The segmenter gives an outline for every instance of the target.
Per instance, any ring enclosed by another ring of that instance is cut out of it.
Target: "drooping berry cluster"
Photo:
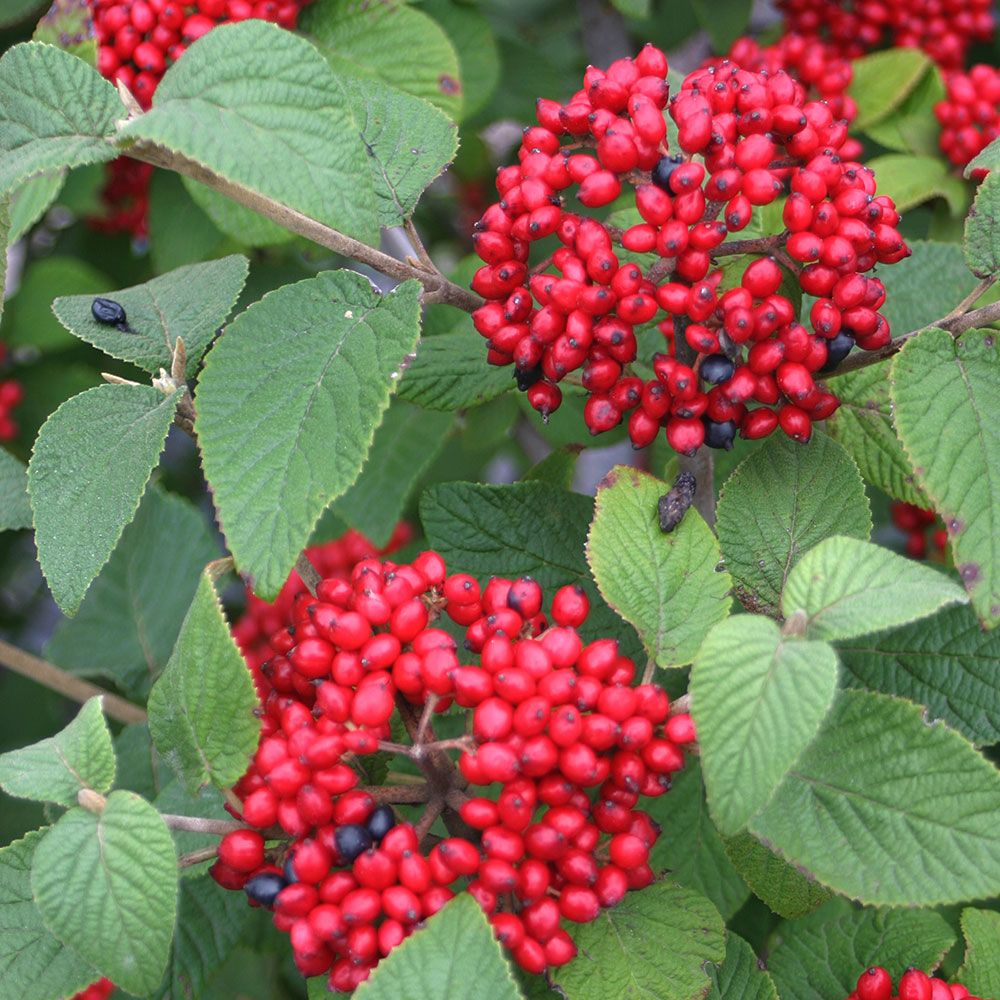
[[[70,1000],[104,1000],[111,995],[115,988],[114,984],[106,978],[102,978],[74,995]]]
[[[406,566],[363,558],[346,578],[326,578],[313,596],[300,592],[270,640],[272,657],[262,665],[262,739],[248,771],[236,788],[247,827],[224,837],[212,874],[222,886],[245,889],[252,904],[273,908],[275,925],[290,934],[296,962],[305,975],[328,974],[332,989],[351,991],[390,950],[458,891],[469,890],[487,914],[497,936],[521,966],[534,973],[572,959],[576,947],[561,921],[586,922],[655,878],[648,859],[660,828],[638,805],[640,797],[663,795],[695,735],[690,715],[675,711],[659,686],[635,682],[635,666],[610,638],[584,643],[579,634],[590,607],[583,590],[568,585],[555,593],[548,616],[536,581],[493,578],[484,588],[470,575],[448,574],[441,556],[426,551]],[[419,766],[427,783],[360,787],[359,762],[379,750],[401,755]],[[443,615],[464,629],[465,645],[479,664],[462,663],[459,644],[437,621]],[[466,725],[462,735],[439,741],[432,728],[445,713]],[[449,835],[441,839],[430,832],[439,816]],[[393,721],[410,742],[393,742]]]
[[[981,64],[972,67],[968,72],[955,72],[946,77],[946,97],[935,105],[935,114],[942,127],[940,145],[947,158],[956,166],[963,167],[1000,134],[1000,70],[990,65]]]
[[[944,528],[935,528],[936,514],[932,509],[924,509],[912,504],[894,500],[890,505],[890,514],[893,525],[906,535],[906,553],[914,559],[925,559],[930,551],[944,553],[947,541],[947,533]]]
[[[778,5],[784,14],[787,29],[808,36],[822,37],[841,55],[852,59],[883,46],[921,48],[944,69],[958,69],[963,65],[967,51],[974,41],[989,41],[995,24],[991,0],[778,0]]]
[[[911,968],[900,976],[895,993],[892,978],[886,969],[876,966],[868,969],[859,977],[856,989],[844,1000],[977,1000],[966,987],[960,984],[949,984],[939,979],[930,977],[921,971]]]
[[[589,395],[583,416],[592,434],[609,430],[626,418],[634,446],[650,445],[663,426],[670,446],[685,454],[704,444],[730,448],[735,435],[761,438],[779,426],[797,441],[809,440],[813,420],[829,417],[838,403],[813,377],[836,366],[855,345],[870,351],[889,343],[889,325],[878,311],[886,297],[881,281],[866,274],[878,263],[895,263],[910,253],[896,227],[899,217],[890,198],[877,195],[872,171],[842,156],[848,127],[823,102],[807,100],[804,86],[786,72],[754,72],[728,61],[691,73],[669,105],[681,154],[671,155],[666,143],[667,60],[648,44],[636,59],[619,59],[605,72],[592,67],[570,102],[538,101],[538,126],[525,129],[516,164],[497,171],[498,202],[485,211],[473,241],[483,263],[471,287],[489,301],[473,314],[476,330],[489,341],[488,363],[514,366],[518,384],[544,417],[561,405],[560,383],[575,370]],[[635,224],[618,227],[566,210],[563,192],[578,184],[577,198],[586,208],[601,208],[618,199],[625,184],[634,188]],[[746,229],[756,211],[786,194],[783,232],[748,241],[726,242],[727,235]],[[811,332],[799,323],[794,304],[781,290],[786,275],[818,300],[810,312]],[[717,264],[723,256],[760,254],[733,288]],[[650,335],[665,350],[650,349],[652,377],[633,367]],[[554,235],[558,247],[531,267],[531,245]]]
[[[23,389],[19,382],[10,378],[0,378],[0,441],[9,441],[14,439],[18,432],[18,426],[13,416],[13,412],[23,399]],[[7,349],[5,344],[0,341],[0,372],[3,368],[7,357]]]

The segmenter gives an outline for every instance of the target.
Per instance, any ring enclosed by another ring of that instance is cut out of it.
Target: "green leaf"
[[[185,265],[193,264],[212,256],[225,237],[185,188],[185,179],[176,174],[162,170],[154,172],[150,181],[148,218],[150,253],[156,272],[163,273]],[[236,204],[223,199],[229,205]]]
[[[982,278],[995,277],[1000,270],[1000,231],[997,226],[1000,221],[1000,175],[996,170],[992,172],[980,183],[971,209],[965,223],[964,243],[965,259],[973,273]]]
[[[897,48],[866,55],[852,62],[853,77],[848,93],[856,101],[858,110],[855,127],[861,130],[884,119],[901,106],[929,71],[932,65],[930,58],[917,48]]]
[[[77,0],[53,0],[52,4],[37,25],[33,35],[33,40],[59,46],[93,66],[97,64],[97,42],[92,10],[88,5]]]
[[[838,666],[834,650],[825,643],[784,639],[777,625],[765,617],[740,615],[719,624],[709,633],[697,655],[690,677],[692,713],[696,723],[710,809],[719,829],[728,836],[737,832],[763,807],[817,733],[832,704],[836,690]]]
[[[300,28],[312,37],[335,71],[348,75],[375,78],[437,106],[451,118],[458,120],[463,109],[458,56],[443,29],[427,14],[408,6],[393,4],[345,4],[338,0],[319,0],[304,11],[300,19]]]
[[[46,928],[32,895],[30,874],[34,851],[45,835],[46,830],[37,830],[0,850],[0,995],[21,1000],[49,1000],[53,997],[69,996],[99,978],[97,972],[89,967]]]
[[[612,997],[633,997],[654,1000],[692,1000],[705,996],[710,982],[705,964],[723,962],[725,950],[723,921],[708,900],[696,892],[668,882],[660,882],[627,896],[617,907],[603,911],[594,922],[577,926],[574,936],[579,953],[573,961],[551,972],[555,984],[574,1000],[607,1000]]]
[[[866,165],[874,172],[880,195],[888,195],[893,199],[899,212],[903,212],[938,197],[945,199],[954,215],[960,216],[964,214],[968,204],[968,194],[966,186],[950,172],[948,165],[938,156],[892,153],[872,158]],[[905,50],[912,53],[918,50]]]
[[[531,467],[522,477],[522,481],[541,481],[566,490],[571,490],[574,481],[578,459],[583,447],[579,445],[565,445],[554,449],[544,458]]]
[[[384,546],[389,540],[407,504],[418,481],[440,452],[453,424],[453,415],[419,408],[403,400],[395,400],[386,412],[382,423],[377,430],[365,466],[356,482],[333,506],[334,512],[378,547]]]
[[[399,396],[425,408],[449,410],[470,408],[497,397],[515,388],[512,369],[487,365],[484,344],[471,330],[421,338],[417,345],[415,357],[406,371],[399,388]]]
[[[750,19],[752,0],[693,0],[694,14],[711,39],[713,51],[726,53],[737,38],[745,33]]]
[[[284,204],[312,218],[370,243],[376,238],[375,199],[357,126],[341,97],[337,82],[317,50],[304,38],[263,21],[253,19],[217,27],[189,47],[184,56],[169,69],[157,89],[151,111],[129,121],[118,134],[126,152],[131,141],[149,140],[199,163],[231,183]]]
[[[38,15],[45,6],[48,0],[7,0],[0,12],[0,27],[5,28]]]
[[[968,178],[977,170],[984,170],[991,171],[1000,165],[1000,139],[994,139],[975,157],[967,164],[964,170],[964,176]]]
[[[114,357],[131,362],[155,375],[162,367],[169,371],[176,340],[182,338],[187,356],[186,375],[191,378],[198,369],[201,358],[238,299],[248,273],[249,261],[240,254],[182,267],[137,286],[104,294],[125,308],[130,331],[123,331],[95,320],[91,310],[93,295],[81,295],[56,298],[52,308],[59,321],[74,335]]]
[[[150,731],[159,753],[175,768],[191,794],[208,781],[225,788],[241,778],[258,743],[260,724],[253,712],[258,703],[251,676],[233,639],[217,596],[210,568],[203,573],[168,664],[151,691],[148,705]]]
[[[617,466],[604,478],[597,491],[595,514],[587,541],[587,557],[597,585],[606,602],[637,630],[651,656],[661,668],[689,664],[709,629],[729,614],[732,581],[728,573],[717,570],[721,559],[717,540],[697,511],[689,510],[675,530],[666,534],[659,528],[657,500],[670,489],[666,483],[628,466]]]
[[[955,978],[975,994],[983,997],[1000,996],[1000,913],[990,910],[967,908],[962,911],[961,925],[966,947],[964,961]]]
[[[161,768],[159,758],[152,743],[147,722],[125,726],[114,740],[114,746],[117,764],[116,788],[135,792],[152,801],[160,791],[161,779],[176,783],[171,772]]]
[[[770,439],[740,464],[719,493],[717,529],[727,567],[736,581],[736,594],[748,609],[776,616],[788,573],[806,551],[835,533],[867,540],[872,528],[870,509],[858,470],[844,450],[829,438],[818,434],[807,449],[784,437]]]
[[[253,248],[278,246],[290,243],[296,238],[293,233],[265,216],[231,200],[216,190],[185,176],[183,185],[189,197],[218,231],[244,247]]]
[[[162,818],[150,804],[131,792],[113,791],[99,815],[77,808],[68,811],[50,830],[35,850],[31,873],[32,892],[47,927],[63,941],[72,943],[72,949],[120,988],[139,995],[147,995],[160,983],[168,958],[176,911],[178,874],[173,842]]]
[[[256,592],[271,599],[280,590],[325,506],[347,490],[359,474],[406,354],[412,350],[418,334],[420,285],[412,280],[383,296],[377,293],[366,278],[348,270],[328,271],[269,294],[235,318],[209,354],[198,386],[196,425],[208,477],[229,546],[240,569],[253,575]]]
[[[520,995],[510,969],[481,909],[470,895],[463,893],[448,903],[420,929],[383,959],[372,974],[354,993],[355,1000],[438,1000],[471,990],[491,1000],[519,1000]]]
[[[56,602],[69,615],[76,613],[91,582],[107,561],[127,524],[131,521],[165,443],[179,395],[166,396],[149,386],[104,384],[65,401],[49,418],[37,436],[28,469],[28,483],[34,517],[39,562]]]
[[[724,841],[727,856],[739,874],[755,895],[777,914],[788,919],[796,919],[809,914],[831,897],[831,892],[795,867],[783,861],[750,834],[745,832]]]
[[[112,160],[118,153],[107,138],[114,133],[116,119],[123,116],[124,110],[114,88],[81,59],[59,48],[36,42],[27,42],[9,48],[0,61],[0,193],[10,193],[33,174],[68,167]]]
[[[454,158],[458,147],[457,127],[440,111],[426,102],[375,80],[344,77],[339,81],[350,106],[355,110],[370,165],[377,204],[379,223],[384,227],[398,226],[411,216],[423,192]]]
[[[67,806],[76,806],[79,791],[86,788],[103,794],[112,787],[115,777],[115,757],[110,734],[102,712],[101,698],[95,697],[88,700],[71,723],[54,736],[28,746],[0,755],[0,785],[9,795]]]
[[[612,0],[612,6],[618,11],[625,16],[637,19],[646,19],[650,17],[652,13],[651,0]]]
[[[0,448],[0,531],[22,529],[32,527],[31,511],[27,491],[27,470],[21,463],[6,451]]]
[[[654,871],[668,870],[679,884],[698,891],[708,898],[726,921],[730,919],[749,898],[749,890],[728,858],[724,844],[710,817],[706,804],[700,765],[696,757],[688,757],[683,770],[675,775],[669,793],[647,802],[644,808],[661,827],[661,833],[651,852],[650,864]]]
[[[995,822],[1000,803],[1000,774],[962,736],[940,724],[928,725],[919,706],[876,693],[842,690],[819,735],[808,748],[762,812],[750,821],[750,830],[788,860],[811,871],[820,882],[844,894],[874,905],[933,905],[1000,894],[1000,830]]]
[[[797,612],[805,612],[805,629],[808,636],[832,641],[849,638],[905,624],[930,615],[946,605],[967,602],[961,588],[942,572],[867,542],[841,536],[834,536],[817,545],[804,556],[788,576],[782,599],[782,609],[787,619]]]
[[[66,173],[62,169],[32,176],[13,193],[10,209],[10,231],[7,237],[7,244],[14,243],[28,232],[46,212],[58,195],[62,188]]]
[[[946,92],[940,69],[933,64],[899,106],[878,122],[869,123],[865,128],[865,132],[880,145],[892,150],[933,156],[939,153],[941,128],[934,114],[934,106],[946,97]]]
[[[910,965],[930,973],[955,942],[955,935],[941,915],[927,910],[892,910],[858,909],[841,900],[836,900],[804,919],[782,924],[776,932],[773,948],[768,957],[768,967],[783,1000],[813,1000],[817,997],[833,997],[845,995],[855,989],[860,974],[868,967],[879,965],[887,969],[895,981]]]
[[[971,607],[949,607],[930,618],[896,629],[838,643],[838,649],[847,684],[902,696],[927,706],[930,718],[943,720],[978,745],[1000,743],[1000,631],[983,632]]]
[[[955,564],[981,621],[989,628],[1000,622],[1000,438],[995,416],[1000,406],[1000,345],[995,331],[968,331],[957,340],[941,329],[929,329],[907,343],[894,361],[891,375],[896,427],[919,481],[943,519],[949,535]]]
[[[164,774],[167,784],[155,797],[153,804],[160,814],[179,815],[217,820],[231,820],[232,816],[227,812],[221,792],[216,787],[206,786],[199,788],[195,794],[189,793],[182,781],[173,777],[173,771],[165,770]],[[219,841],[218,835],[188,831],[170,830],[178,855],[217,846]],[[182,885],[188,880],[202,876],[214,859],[180,869]]]
[[[712,987],[706,1000],[778,1000],[778,993],[770,975],[762,969],[753,950],[747,942],[737,935],[727,930],[725,961],[711,971]]]
[[[186,500],[156,488],[147,490],[135,518],[125,530],[108,563],[92,585],[75,618],[60,622],[45,649],[46,658],[78,676],[107,678],[130,697],[144,700],[151,686],[168,661],[205,564],[221,555],[205,518]]]
[[[513,579],[527,575],[538,581],[549,600],[557,587],[577,583],[585,588],[591,604],[590,615],[580,631],[586,642],[605,635],[619,638],[623,654],[636,657],[642,649],[631,629],[604,603],[590,577],[584,551],[586,534],[593,516],[594,504],[592,498],[564,491],[542,482],[527,482],[504,486],[463,483],[443,483],[423,492],[419,513],[430,545],[444,557],[451,572],[467,572],[484,580],[495,574]]]

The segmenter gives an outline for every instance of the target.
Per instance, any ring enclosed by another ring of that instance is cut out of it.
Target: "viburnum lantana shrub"
[[[1000,998],[1000,436],[998,96],[993,12],[985,3],[780,2],[766,31],[749,33],[749,3],[504,4],[122,0],[20,1],[0,17],[0,196],[8,297],[0,335],[0,879],[0,998],[442,998],[947,1000]]]

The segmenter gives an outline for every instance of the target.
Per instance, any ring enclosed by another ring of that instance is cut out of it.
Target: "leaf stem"
[[[178,859],[178,868],[184,868],[189,867],[209,860],[213,860],[217,855],[217,849],[214,847],[207,847],[181,855]]]
[[[242,822],[234,820],[223,820],[181,815],[161,813],[161,817],[169,828],[174,830],[223,836],[237,830],[248,829],[247,825]]]

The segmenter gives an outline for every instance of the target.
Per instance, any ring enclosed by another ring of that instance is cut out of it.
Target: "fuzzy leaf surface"
[[[742,938],[727,930],[725,960],[711,971],[712,985],[706,1000],[778,1000],[778,994],[773,980],[767,971],[762,970],[751,946]]]
[[[27,490],[27,471],[24,465],[5,450],[0,449],[0,531],[30,528],[32,524],[31,510]]]
[[[493,399],[515,388],[510,369],[485,365],[483,347],[471,330],[422,337],[416,347],[416,356],[405,373],[400,385],[399,393],[401,397],[428,409],[454,410],[472,407]]]
[[[964,961],[955,978],[976,995],[986,998],[1000,996],[1000,914],[992,910],[967,908],[962,911],[961,925],[966,947]]]

